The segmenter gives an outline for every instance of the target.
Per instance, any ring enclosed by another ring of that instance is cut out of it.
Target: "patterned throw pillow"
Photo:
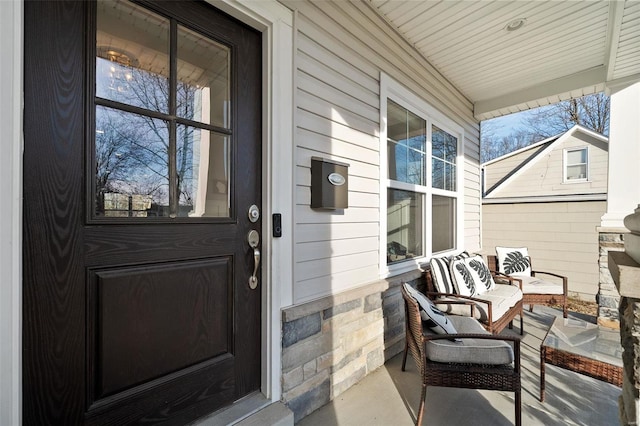
[[[470,256],[468,252],[464,251],[458,255],[440,258],[432,258],[430,261],[430,266],[436,291],[442,293],[449,293],[451,294],[456,293],[456,289],[454,285],[454,282],[451,276],[450,269],[451,262],[455,260],[467,258]]]
[[[476,287],[476,283],[466,262],[466,258],[453,260],[450,265],[450,273],[456,289],[456,293],[465,296],[473,296],[479,294]]]
[[[420,308],[420,314],[424,325],[437,334],[456,334],[457,332],[454,326],[444,313],[437,308],[429,299],[417,290],[407,283],[404,283],[403,286],[407,292],[417,301]]]
[[[450,270],[457,293],[466,296],[476,296],[486,292],[495,288],[495,283],[488,268],[481,254],[469,257],[455,260],[451,263]]]
[[[508,247],[496,247],[496,251],[498,260],[498,268],[501,273],[512,276],[524,276],[531,277],[531,267],[530,258],[528,254],[528,249],[525,247],[518,248]]]
[[[493,290],[495,287],[495,283],[489,269],[481,255],[475,255],[475,256],[465,259],[465,263],[467,266],[470,273],[473,278],[476,290],[476,294],[481,294],[487,291]]]

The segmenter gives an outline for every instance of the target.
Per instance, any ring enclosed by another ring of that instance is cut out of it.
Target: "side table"
[[[598,379],[622,387],[622,348],[620,344],[620,335],[618,330],[608,329],[579,319],[557,317],[554,321],[543,340],[540,350],[540,400],[544,402],[545,392],[545,363],[553,365]]]

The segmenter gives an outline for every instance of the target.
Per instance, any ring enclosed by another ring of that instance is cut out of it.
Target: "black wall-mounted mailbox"
[[[349,164],[334,161],[318,157],[311,157],[311,207],[319,209],[343,209],[348,208],[348,170]]]

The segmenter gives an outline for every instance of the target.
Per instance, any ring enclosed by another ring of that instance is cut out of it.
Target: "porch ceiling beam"
[[[605,89],[606,75],[606,69],[604,64],[596,67],[557,79],[548,81],[538,85],[505,94],[494,98],[474,102],[474,115],[478,121],[499,116],[514,112],[521,111],[567,99],[574,95],[572,92],[579,91],[578,96],[594,93]]]
[[[614,80],[607,81],[606,86],[608,90],[614,91],[622,88],[627,87],[640,81],[640,73],[636,74]]]
[[[606,55],[605,60],[607,81],[612,80],[614,77],[615,66],[617,57],[620,35],[623,19],[625,6],[625,2],[611,1],[609,7],[608,21],[607,28]]]

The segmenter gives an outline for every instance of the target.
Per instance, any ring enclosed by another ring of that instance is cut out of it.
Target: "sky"
[[[488,120],[486,120],[482,123],[487,123],[492,125],[496,139],[498,139],[511,134],[513,130],[522,126],[527,118],[532,114],[534,110],[528,110]]]

